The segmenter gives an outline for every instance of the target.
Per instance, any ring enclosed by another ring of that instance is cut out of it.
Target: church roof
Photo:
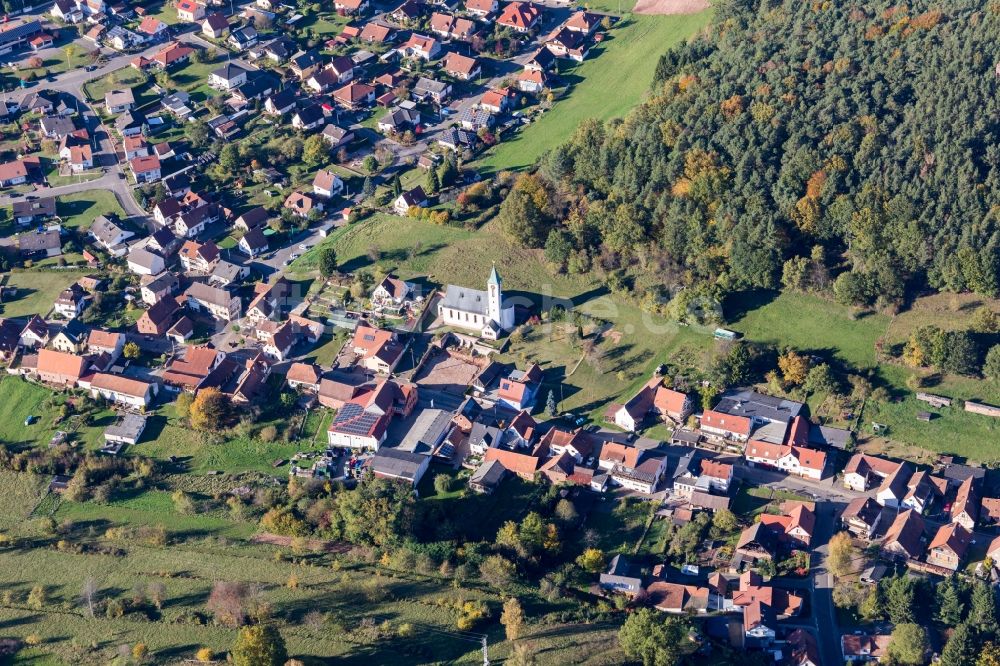
[[[488,293],[484,290],[479,290],[453,285],[448,285],[445,296],[441,306],[463,312],[476,313],[484,315],[488,315]]]

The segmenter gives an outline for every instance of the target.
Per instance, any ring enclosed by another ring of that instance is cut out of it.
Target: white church
[[[486,291],[452,285],[448,285],[445,296],[438,305],[438,314],[444,325],[474,331],[485,339],[497,340],[503,332],[511,330],[514,326],[515,316],[513,305],[505,305],[503,296],[501,279],[494,266],[488,279]]]

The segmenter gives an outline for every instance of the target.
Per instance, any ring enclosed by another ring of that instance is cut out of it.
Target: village
[[[404,485],[420,498],[445,473],[472,496],[496,496],[513,484],[535,484],[594,505],[613,500],[649,509],[639,532],[663,535],[666,554],[652,556],[621,544],[589,576],[588,590],[597,598],[697,620],[705,643],[762,652],[775,662],[800,666],[886,660],[893,626],[852,615],[836,598],[872,594],[894,578],[1000,580],[1000,492],[984,467],[944,454],[928,464],[856,451],[855,431],[812,416],[804,402],[766,394],[761,386],[722,385],[709,403],[695,386],[660,369],[595,417],[563,407],[562,388],[549,367],[503,357],[514,337],[555,320],[533,295],[510,295],[496,263],[477,266],[480,282],[458,285],[357,271],[341,264],[329,236],[367,216],[386,214],[438,223],[458,214],[459,187],[481,182],[476,159],[573,95],[562,74],[613,34],[620,17],[554,1],[381,2],[334,0],[324,34],[300,28],[308,13],[298,6],[265,0],[239,4],[183,0],[154,10],[101,0],[57,0],[41,14],[17,17],[0,27],[0,58],[6,59],[0,118],[9,128],[0,147],[3,217],[0,338],[1,392],[26,383],[74,401],[86,396],[113,414],[95,445],[63,419],[47,446],[87,448],[123,460],[158,438],[150,420],[198,401],[217,405],[207,429],[221,433],[238,422],[300,415],[303,423],[320,423],[319,436],[286,435],[294,452],[260,456],[281,484],[340,482],[351,489],[373,477]],[[921,423],[952,401],[919,392]],[[316,281],[308,285],[293,270],[308,254],[318,267]],[[1000,415],[996,407],[966,400],[964,410],[990,419]],[[41,71],[52,54],[72,60],[62,72]],[[49,479],[52,493],[66,492],[72,470]],[[726,349],[738,336],[718,328],[715,345]],[[42,281],[56,282],[55,299],[39,300]],[[22,422],[28,431],[44,416],[32,412]]]

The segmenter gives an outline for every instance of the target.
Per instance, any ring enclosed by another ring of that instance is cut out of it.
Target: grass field
[[[102,77],[86,82],[83,87],[83,91],[90,101],[102,102],[105,96],[110,90],[126,88],[133,88],[140,85],[148,80],[148,75],[132,67],[126,67],[109,73]]]
[[[674,45],[682,42],[707,25],[711,17],[711,10],[694,15],[678,16],[652,16],[628,15],[612,30],[608,39],[592,51],[584,62],[563,73],[562,77],[570,82],[567,98],[556,102],[552,109],[542,117],[520,131],[515,137],[500,144],[479,161],[479,165],[490,171],[525,168],[530,165],[544,152],[566,141],[581,121],[593,118],[606,119],[622,116],[638,102],[649,88],[659,55]],[[600,9],[616,12],[617,4],[609,3]]]
[[[975,308],[985,305],[1000,309],[996,301],[984,301],[972,295],[958,296],[940,295],[918,300],[907,310],[893,318],[877,313],[853,317],[850,309],[816,296],[785,292],[775,297],[771,295],[737,299],[729,305],[727,315],[735,318],[729,327],[744,334],[750,340],[770,343],[780,347],[790,346],[858,370],[873,370],[876,385],[886,386],[892,398],[883,402],[868,401],[861,420],[862,441],[873,436],[871,425],[873,421],[889,426],[887,438],[936,452],[956,454],[980,461],[996,461],[1000,456],[992,445],[1000,433],[1000,424],[990,418],[964,412],[960,403],[934,412],[938,415],[929,423],[916,420],[917,411],[927,411],[927,405],[917,401],[906,381],[916,371],[894,363],[880,362],[876,353],[876,342],[883,337],[890,344],[904,342],[911,332],[921,325],[932,324],[948,329],[967,327]],[[925,390],[955,398],[1000,403],[1000,386],[973,378],[945,374],[937,384]]]
[[[2,312],[4,317],[22,317],[37,313],[43,315],[49,311],[60,292],[85,274],[84,272],[72,270],[48,270],[40,271],[26,270],[28,271],[12,272],[6,275],[5,285],[18,287],[19,291],[17,299],[2,303]]]
[[[98,215],[115,215],[122,219],[127,216],[113,192],[106,190],[87,190],[80,192],[57,197],[57,212],[63,221],[63,225],[67,227],[88,227]]]

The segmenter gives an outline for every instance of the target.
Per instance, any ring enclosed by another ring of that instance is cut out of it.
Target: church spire
[[[494,260],[489,280],[487,284],[489,285],[494,284],[498,285],[502,282],[496,268]]]

